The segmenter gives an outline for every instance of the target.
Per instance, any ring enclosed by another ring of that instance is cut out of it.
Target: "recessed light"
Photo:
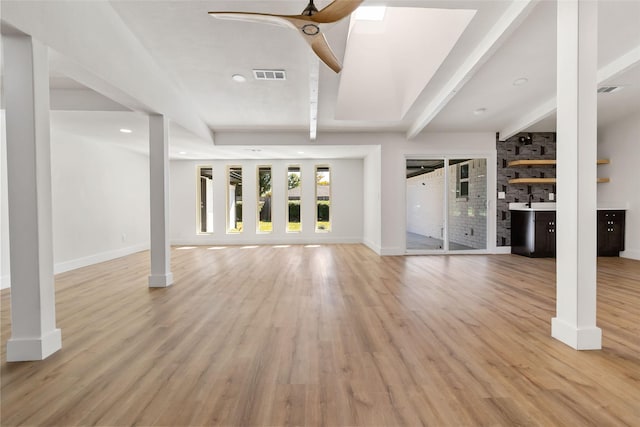
[[[126,133],[129,134],[133,132],[131,131],[133,130],[125,128],[122,128],[118,130],[122,133]]]
[[[522,77],[515,80],[514,80],[512,84],[515,86],[520,86],[525,84],[528,83],[528,79],[524,77]]]
[[[305,154],[305,152],[303,151],[299,151],[296,153],[301,154]]]
[[[474,116],[475,115],[479,115],[483,114],[488,110],[485,108],[479,108],[473,111]]]
[[[386,11],[386,6],[362,6],[357,8],[353,17],[357,20],[366,21],[383,21]]]
[[[236,82],[243,83],[241,82],[246,82],[246,77],[240,74],[235,74],[233,75],[232,76],[232,80]]]
[[[184,155],[188,153],[185,151],[180,151],[179,153],[180,155]]]

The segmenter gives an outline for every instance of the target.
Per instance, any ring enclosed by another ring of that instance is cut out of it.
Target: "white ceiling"
[[[107,1],[63,2],[66,8],[105,3],[113,15],[110,30],[120,32],[124,39],[136,40],[168,82],[184,96],[192,110],[214,132],[237,131],[308,132],[309,128],[309,47],[299,35],[283,27],[246,22],[217,20],[207,15],[209,10],[299,14],[307,0]],[[385,40],[406,40],[405,51],[418,50],[414,58],[389,56],[387,45],[376,50],[370,39],[362,39],[360,44],[348,45],[356,54],[345,57],[350,20],[346,19],[325,30],[328,42],[345,67],[341,76],[320,64],[318,107],[318,133],[358,131],[410,131],[480,47],[514,6],[512,0],[365,0],[364,5],[471,10],[476,11],[457,41],[452,37],[452,48],[439,67],[436,62],[431,79],[428,70],[416,73],[429,65],[420,61],[429,57],[429,45],[441,40],[442,32],[418,19],[386,26]],[[556,30],[555,1],[539,1],[530,6],[499,34],[496,42],[435,111],[423,131],[502,131],[555,97]],[[112,97],[127,108],[141,111],[83,111],[82,104],[51,115],[54,130],[122,144],[137,140],[137,150],[146,151],[146,118],[149,101],[126,104],[126,97]],[[640,0],[608,0],[599,2],[598,54],[601,69],[640,47]],[[63,18],[46,20],[46,13],[36,14],[32,11],[45,3],[2,0],[3,20],[25,31],[31,29],[46,43],[49,36],[58,55],[67,55],[91,72],[91,65],[73,57],[73,49],[66,50],[65,41],[84,37],[74,33],[74,24],[83,29],[74,13],[66,13]],[[176,157],[206,157],[237,158],[298,156],[297,151],[309,152],[314,142],[302,141],[299,147],[270,147],[261,151],[251,151],[252,147],[215,147],[177,126],[172,126],[171,156]],[[601,83],[626,86],[622,91],[599,96],[599,126],[613,123],[618,117],[640,110],[640,69],[637,58],[631,66]],[[67,77],[55,67],[50,84],[59,92],[90,87],[105,95],[112,95],[90,79],[78,80],[79,73]],[[286,69],[287,81],[254,81],[251,72],[253,68]],[[340,149],[329,153],[325,145],[322,152],[303,156],[364,156],[368,148]],[[357,113],[386,102],[398,112],[385,117]],[[526,130],[555,131],[554,114],[526,126]],[[409,84],[413,85],[410,91],[396,90],[376,99],[356,95]],[[370,63],[391,70],[385,75],[367,72],[357,57],[378,59]],[[136,70],[135,58],[125,56],[120,64],[109,61],[121,70],[130,67],[132,77]],[[240,73],[249,79],[244,84],[231,81],[231,75]],[[119,134],[120,127],[135,128],[132,135]],[[526,85],[513,86],[515,78],[528,78]],[[318,9],[330,3],[326,0],[319,0]],[[117,58],[117,46],[108,58]],[[348,84],[348,90],[343,93],[339,86]],[[104,14],[95,13],[92,19],[100,19]],[[482,114],[473,114],[479,108],[487,110]],[[100,82],[109,80],[109,75],[102,75]],[[108,83],[118,86],[115,78]],[[357,46],[370,46],[364,51]]]

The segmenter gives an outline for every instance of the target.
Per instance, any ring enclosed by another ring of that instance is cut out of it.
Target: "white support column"
[[[169,287],[173,282],[170,264],[169,217],[169,168],[168,145],[168,120],[162,115],[149,115],[150,172],[150,238],[151,272],[149,279],[149,287]]]
[[[596,183],[597,135],[597,1],[558,0],[557,79],[558,106],[557,113],[557,231],[557,315],[552,320],[552,336],[578,350],[601,349],[601,331],[596,325],[596,276],[597,246],[596,223],[597,195]]]
[[[61,330],[56,328],[53,258],[49,100],[48,49],[30,36],[19,34],[3,34],[3,42],[5,63],[3,85],[5,93],[6,112],[7,164],[10,251],[12,336],[7,343],[7,361],[42,360],[61,348]]]

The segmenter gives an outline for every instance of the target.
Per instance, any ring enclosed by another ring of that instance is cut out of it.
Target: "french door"
[[[406,250],[407,254],[420,253],[470,253],[487,249],[487,158],[443,157],[439,158],[406,158]]]

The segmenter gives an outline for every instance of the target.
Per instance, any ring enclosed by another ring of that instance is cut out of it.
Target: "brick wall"
[[[507,167],[508,162],[515,160],[534,159],[556,159],[556,134],[552,132],[542,133],[520,133],[504,141],[496,139],[497,159],[497,192],[505,192],[506,198],[497,200],[497,246],[510,246],[510,235],[511,221],[508,206],[510,202],[528,202],[529,194],[533,194],[534,202],[549,201],[549,193],[556,193],[555,184],[508,184],[509,179],[514,178],[539,177],[556,178],[556,168],[552,166],[519,167]],[[520,141],[521,136],[526,141]]]

